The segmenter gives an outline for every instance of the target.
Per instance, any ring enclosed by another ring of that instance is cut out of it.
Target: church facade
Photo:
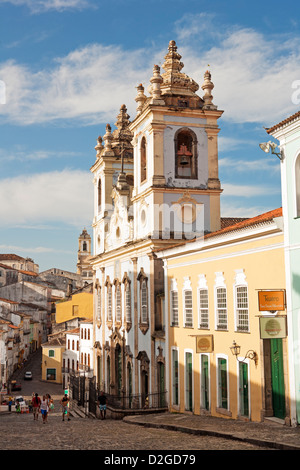
[[[220,229],[220,195],[222,191],[218,174],[218,120],[223,113],[213,103],[212,90],[214,86],[209,71],[205,71],[202,98],[198,93],[199,85],[182,71],[183,65],[175,41],[170,41],[162,71],[155,64],[147,93],[141,83],[137,88],[136,115],[131,121],[125,105],[121,106],[114,129],[107,123],[105,136],[98,138],[96,148],[96,160],[91,169],[94,186],[93,253],[90,261],[94,271],[94,328],[95,374],[98,387],[111,395],[126,397],[142,401],[142,406],[149,401],[159,406],[164,404],[166,385],[166,324],[164,316],[165,285],[163,260],[155,253],[183,242]]]

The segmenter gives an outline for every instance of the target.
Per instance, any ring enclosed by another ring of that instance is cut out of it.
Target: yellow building
[[[260,421],[267,417],[276,417],[289,423],[290,411],[288,379],[285,296],[285,273],[282,222],[282,210],[278,209],[254,218],[246,220],[207,235],[203,238],[188,242],[155,254],[164,261],[165,275],[166,340],[169,369],[166,388],[169,392],[170,411],[190,412],[215,416]],[[236,351],[232,349],[233,344],[240,347]],[[259,297],[269,304],[259,303]]]
[[[93,318],[93,292],[83,292],[82,291],[73,294],[70,298],[56,303],[56,323],[61,323],[72,319],[76,317],[91,319]]]
[[[50,381],[56,383],[62,383],[62,356],[65,350],[65,336],[62,336],[42,345],[42,380],[46,381]]]

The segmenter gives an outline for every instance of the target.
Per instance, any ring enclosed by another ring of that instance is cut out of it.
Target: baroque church
[[[200,244],[202,235],[220,229],[220,195],[222,191],[218,175],[218,120],[222,113],[213,103],[211,73],[205,71],[201,97],[197,94],[200,86],[182,71],[184,66],[175,41],[170,41],[161,73],[160,67],[155,64],[149,86],[146,92],[142,84],[138,86],[135,100],[137,104],[135,117],[131,120],[125,105],[121,106],[113,131],[108,123],[105,135],[98,137],[96,149],[96,160],[92,167],[94,190],[93,253],[90,259],[94,272],[94,310],[95,374],[98,387],[107,394],[126,397],[134,403],[134,399],[142,400],[142,406],[149,400],[159,400],[157,406],[164,403],[166,368],[168,362],[165,330],[164,306],[165,288],[163,261],[155,253],[198,236]]]

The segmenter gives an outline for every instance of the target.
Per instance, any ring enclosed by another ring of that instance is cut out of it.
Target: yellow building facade
[[[42,345],[42,380],[57,383],[62,383],[62,356],[65,350],[65,342],[64,337],[62,341],[56,340],[50,343],[46,343]]]
[[[56,303],[56,323],[61,323],[72,319],[78,317],[89,319],[93,319],[93,293],[87,292],[81,292],[72,295],[69,299],[61,301]]]
[[[169,392],[170,411],[187,412],[254,421],[260,421],[269,416],[289,422],[290,412],[288,380],[286,317],[285,303],[264,306],[258,302],[258,297],[270,300],[278,295],[284,298],[285,288],[285,272],[281,208],[207,235],[202,239],[186,243],[156,254],[164,260],[166,297],[165,301],[168,361],[169,365],[166,388]],[[234,356],[232,347],[235,343],[239,348]]]

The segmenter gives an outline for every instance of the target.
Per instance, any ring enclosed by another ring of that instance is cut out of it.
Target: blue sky
[[[135,113],[136,86],[141,82],[148,86],[154,64],[163,64],[169,41],[175,39],[184,64],[184,71],[202,86],[204,73],[209,66],[215,87],[213,91],[214,103],[225,112],[220,120],[219,149],[220,179],[224,191],[221,197],[221,216],[250,217],[281,206],[280,163],[277,157],[264,154],[257,145],[269,139],[263,127],[269,127],[299,110],[299,104],[292,99],[295,83],[300,80],[300,6],[293,1],[247,1],[157,0],[140,1],[134,0],[97,1],[93,0],[0,0],[0,79],[5,85],[5,103],[0,103],[0,252],[34,258],[41,271],[54,267],[76,272],[78,237],[85,226],[92,235],[93,187],[90,169],[95,160],[95,146],[98,135],[104,135],[106,123],[114,124],[121,105],[125,103],[133,120]]]

